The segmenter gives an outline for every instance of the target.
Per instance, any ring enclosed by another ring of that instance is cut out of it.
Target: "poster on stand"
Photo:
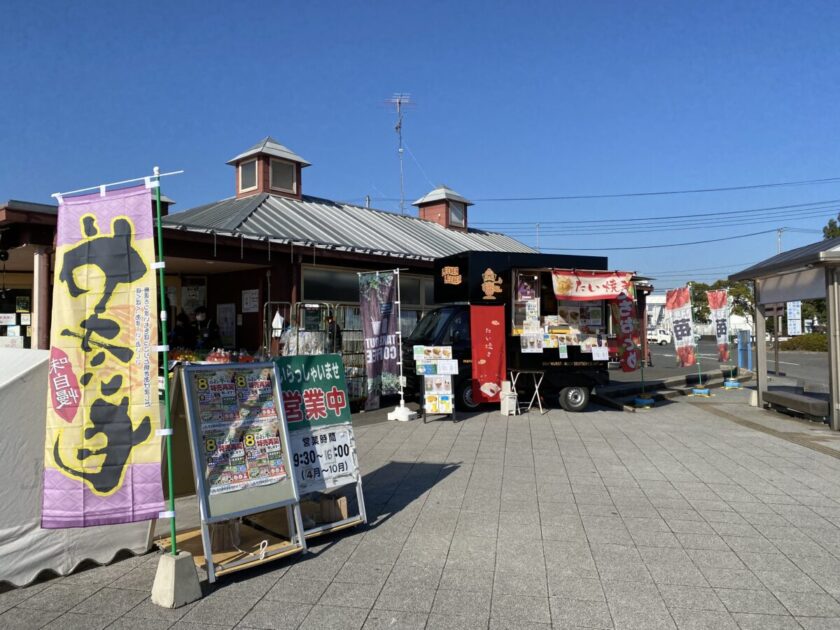
[[[697,361],[693,331],[693,323],[690,292],[688,287],[684,287],[667,291],[665,312],[670,322],[674,337],[677,364],[682,367],[687,367],[695,365]]]
[[[81,527],[155,519],[164,506],[161,484],[159,421],[157,334],[158,293],[153,269],[154,251],[151,191],[143,186],[61,200],[58,211],[46,426],[42,528]]]
[[[501,383],[506,379],[505,315],[504,305],[484,306],[472,305],[470,309],[470,323],[472,346],[471,350],[472,366],[472,389],[473,399],[478,402],[500,402]]]
[[[718,353],[718,360],[721,362],[728,362],[730,357],[729,350],[729,317],[728,294],[727,289],[713,291],[707,291],[707,298],[711,312],[712,320],[715,325],[715,334]]]
[[[344,366],[340,354],[278,357],[275,361],[281,378],[283,407],[290,434],[292,455],[292,471],[302,494],[330,489],[358,481],[359,475]]]
[[[380,407],[380,396],[399,393],[399,348],[397,332],[398,321],[396,305],[398,275],[392,271],[359,273],[360,297],[360,309],[363,333],[368,392],[365,409],[374,409]]]

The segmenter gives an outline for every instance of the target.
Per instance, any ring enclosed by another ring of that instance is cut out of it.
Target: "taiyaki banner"
[[[150,189],[138,187],[62,200],[59,206],[56,248],[47,409],[42,528],[80,527],[155,519],[163,507],[161,480],[159,424],[157,337],[157,300],[154,263],[153,221]]]
[[[477,402],[500,402],[501,383],[506,379],[505,312],[504,305],[492,306],[481,306],[471,305],[470,310],[470,325],[472,345],[471,353],[472,363],[472,389],[473,399]]]
[[[688,287],[666,291],[666,315],[670,321],[673,333],[678,366],[685,367],[695,365],[697,361],[693,331],[693,323],[690,292]]]
[[[552,274],[554,293],[558,300],[583,301],[605,299],[610,300],[617,299],[622,293],[634,299],[635,293],[632,278],[633,274],[629,272],[609,271],[582,271],[553,269]]]
[[[728,292],[725,288],[721,290],[709,291],[706,292],[712,319],[715,325],[715,331],[718,353],[720,362],[725,362],[729,360],[729,321]]]
[[[639,368],[642,360],[642,352],[640,346],[640,340],[639,323],[636,311],[636,304],[628,295],[622,294],[611,304],[615,320],[618,325],[617,337],[619,360],[622,371],[631,372]]]

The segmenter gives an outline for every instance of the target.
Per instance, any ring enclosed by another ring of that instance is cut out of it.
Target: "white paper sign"
[[[453,375],[458,374],[458,361],[453,359],[454,360],[442,360],[437,362],[437,374]]]
[[[608,347],[604,346],[592,346],[592,359],[595,361],[609,361],[609,351]]]
[[[352,428],[351,424],[341,424],[290,432],[291,463],[301,494],[318,491],[322,491],[356,482],[358,475]]]
[[[16,313],[0,313],[0,326],[11,326],[16,325],[17,321],[17,317]]]
[[[242,290],[242,313],[255,313],[259,312],[259,289]]]

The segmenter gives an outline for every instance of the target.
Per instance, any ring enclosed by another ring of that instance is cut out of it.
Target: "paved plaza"
[[[597,409],[578,415],[561,411],[506,418],[494,413],[477,414],[455,424],[449,421],[363,424],[356,431],[371,526],[320,541],[305,558],[283,560],[219,580],[200,602],[176,610],[159,609],[148,600],[158,556],[152,553],[0,594],[0,628],[116,629],[329,628],[504,629],[550,628],[811,629],[840,627],[840,437],[822,427],[749,408],[746,392],[719,392],[711,399],[682,399],[641,414]]]

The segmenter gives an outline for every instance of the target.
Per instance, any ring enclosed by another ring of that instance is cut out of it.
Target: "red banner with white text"
[[[713,291],[707,291],[707,296],[711,312],[712,320],[715,325],[715,333],[718,352],[720,362],[725,362],[729,360],[729,320],[728,291],[725,289]]]
[[[697,360],[695,350],[695,344],[693,332],[693,324],[690,292],[688,286],[666,292],[666,315],[669,319],[673,333],[678,365],[685,367],[695,365]]]
[[[642,360],[642,355],[640,344],[639,322],[636,313],[636,305],[633,299],[623,292],[611,305],[615,321],[618,325],[617,341],[619,361],[622,371],[631,372],[639,368]]]
[[[477,402],[500,402],[501,384],[506,375],[505,314],[503,305],[497,306],[470,306],[470,325],[472,345],[472,389],[473,399]]]

